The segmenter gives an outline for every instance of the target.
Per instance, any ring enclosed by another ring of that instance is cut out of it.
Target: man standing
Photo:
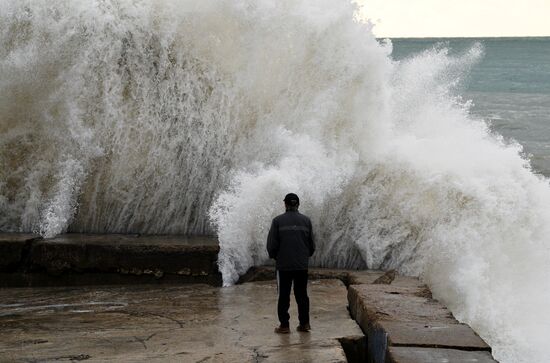
[[[311,221],[308,217],[298,212],[299,202],[298,195],[289,192],[284,199],[286,212],[274,218],[268,235],[267,246],[269,257],[276,259],[277,278],[279,295],[278,300],[278,317],[281,325],[274,329],[276,333],[285,334],[290,332],[289,325],[289,317],[290,295],[292,284],[294,282],[294,293],[298,307],[299,323],[297,330],[303,332],[310,331],[309,310],[309,299],[307,293],[308,271],[308,258],[313,255],[315,248]]]

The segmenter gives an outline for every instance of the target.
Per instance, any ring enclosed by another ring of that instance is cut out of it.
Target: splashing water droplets
[[[300,195],[302,211],[312,217],[319,247],[311,262],[316,265],[355,268],[396,268],[405,273],[422,276],[459,319],[469,323],[493,346],[496,358],[503,362],[525,362],[550,360],[544,339],[550,335],[547,283],[550,279],[550,251],[547,239],[550,234],[550,189],[547,181],[531,172],[518,144],[505,144],[501,138],[490,133],[485,122],[470,115],[469,104],[457,93],[466,73],[484,52],[479,45],[459,56],[450,56],[442,46],[402,61],[391,61],[391,42],[377,42],[367,25],[353,20],[355,7],[345,1],[190,1],[0,0],[0,163],[0,231],[38,231],[47,238],[63,232],[218,234],[220,242],[219,265],[226,285],[234,283],[250,266],[266,262],[265,239],[271,218],[282,211],[282,198],[289,190]]]

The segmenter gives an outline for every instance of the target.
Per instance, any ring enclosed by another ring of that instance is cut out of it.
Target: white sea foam
[[[271,217],[281,212],[283,195],[292,190],[302,198],[301,210],[313,218],[319,248],[312,262],[319,266],[397,268],[404,273],[421,276],[459,319],[472,325],[493,347],[496,358],[503,362],[542,362],[550,360],[550,352],[545,343],[550,334],[550,209],[549,182],[531,172],[527,162],[519,156],[522,148],[490,133],[484,121],[469,115],[469,104],[457,95],[457,84],[482,53],[480,46],[453,58],[441,47],[398,63],[390,61],[391,43],[378,44],[367,25],[353,21],[354,7],[344,1],[188,1],[0,0],[0,229],[4,231],[38,231],[48,238],[64,231],[168,233],[218,233],[221,245],[220,266],[226,284],[231,284],[252,265],[266,262],[265,239]]]

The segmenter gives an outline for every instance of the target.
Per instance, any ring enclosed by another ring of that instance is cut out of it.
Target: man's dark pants
[[[294,282],[294,294],[298,307],[298,316],[300,324],[301,325],[309,324],[309,299],[307,294],[308,270],[296,270],[294,271],[277,271],[279,296],[278,301],[278,317],[282,327],[288,327],[290,317],[288,311],[290,304],[290,295],[292,284]]]

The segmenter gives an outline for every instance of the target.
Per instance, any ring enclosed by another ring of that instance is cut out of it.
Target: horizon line
[[[475,39],[486,38],[503,39],[510,38],[508,39],[527,38],[550,38],[550,35],[530,35],[522,36],[524,35],[516,36],[375,36],[376,39],[446,39],[450,38],[457,39]]]

